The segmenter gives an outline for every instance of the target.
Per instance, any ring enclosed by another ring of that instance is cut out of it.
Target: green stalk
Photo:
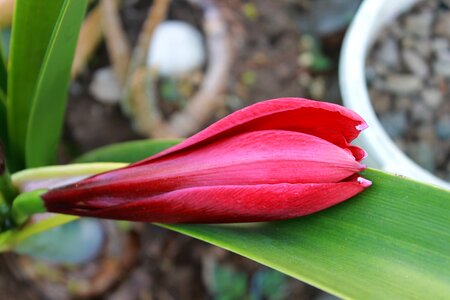
[[[3,148],[0,141],[0,230],[10,227],[9,217],[9,213],[13,200],[16,196],[17,192],[13,185],[6,163],[6,159],[3,150]]]

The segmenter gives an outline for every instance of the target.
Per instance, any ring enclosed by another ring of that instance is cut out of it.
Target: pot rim
[[[399,0],[395,1],[365,0],[361,5],[344,38],[339,65],[339,81],[344,105],[361,115],[370,126],[362,133],[356,142],[362,145],[369,154],[368,165],[377,167],[389,172],[393,172],[445,188],[450,189],[450,183],[435,176],[420,166],[404,154],[388,135],[382,126],[376,115],[370,100],[365,75],[365,66],[366,56],[376,34],[380,28],[417,2],[423,0]]]

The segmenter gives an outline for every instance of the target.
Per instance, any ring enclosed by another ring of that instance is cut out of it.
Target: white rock
[[[202,34],[195,28],[189,24],[181,21],[165,21],[158,26],[155,31],[149,47],[149,51],[147,59],[147,65],[151,68],[155,68],[164,76],[181,76],[200,67],[204,64],[206,56]]]
[[[405,74],[392,74],[387,77],[386,85],[386,89],[391,92],[399,96],[404,95],[410,95],[419,92],[423,86],[423,82],[417,77],[413,75]]]
[[[416,52],[409,49],[404,49],[402,53],[402,58],[405,65],[409,71],[410,71],[416,75],[424,78],[428,76],[429,76],[429,68],[427,62],[419,55]]]
[[[89,87],[91,94],[100,102],[110,104],[114,104],[119,102],[121,97],[121,89],[119,85],[115,74],[111,67],[106,67],[97,70],[94,74],[92,81]]]

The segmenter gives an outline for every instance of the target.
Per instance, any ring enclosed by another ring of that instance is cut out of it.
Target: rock
[[[202,67],[206,60],[206,53],[202,34],[194,27],[188,23],[181,21],[164,21],[156,29],[150,42],[147,63],[148,67],[157,69],[163,76],[173,76],[175,77],[184,75],[194,70]]]
[[[427,38],[417,38],[416,41],[412,47],[422,58],[427,59],[430,57],[432,50],[430,42]]]
[[[404,49],[402,52],[402,56],[403,62],[408,70],[415,74],[416,75],[423,78],[429,76],[429,69],[428,65],[424,59],[419,55],[415,52],[409,49]]]
[[[433,147],[429,144],[425,142],[421,141],[420,141],[416,143],[411,143],[408,151],[412,159],[414,160],[420,165],[424,168],[431,172],[434,172],[436,167],[435,166],[435,152]]]
[[[423,86],[423,82],[417,77],[413,75],[407,74],[393,74],[387,76],[385,88],[389,91],[397,95],[410,95],[416,93],[421,90]]]
[[[395,98],[394,104],[396,109],[400,111],[404,111],[408,110],[411,106],[412,100],[407,97],[397,97],[399,98]]]
[[[405,31],[415,36],[428,37],[431,33],[431,28],[433,21],[434,17],[432,11],[427,9],[419,13],[413,14],[406,16],[405,21]]]
[[[435,56],[441,59],[450,59],[450,53],[449,48],[450,50],[450,45],[449,40],[448,40],[444,38],[434,38],[431,43],[431,47]]]
[[[437,138],[436,136],[434,124],[429,124],[421,126],[417,129],[417,138],[428,143],[432,144],[437,142]]]
[[[450,77],[450,60],[442,59],[438,60],[433,63],[433,70],[436,75],[438,75],[446,77]]]
[[[392,38],[388,38],[384,40],[379,49],[375,54],[375,58],[378,62],[382,63],[391,68],[397,68],[399,64],[399,50],[397,42],[393,39]]]
[[[122,92],[114,72],[111,67],[109,67],[99,69],[94,73],[93,78],[89,87],[91,94],[100,102],[110,104],[114,104],[119,102],[121,97]]]
[[[411,117],[413,121],[415,121],[419,123],[428,123],[432,122],[433,118],[433,111],[422,102],[415,102],[412,107],[411,113]]]
[[[389,135],[390,136],[395,139],[404,134],[407,128],[407,120],[406,115],[404,112],[398,111],[400,112],[391,112],[387,113],[380,117],[380,120],[383,125],[384,128]]]
[[[450,12],[440,12],[437,17],[434,27],[434,34],[440,36],[444,37],[448,39],[450,38]]]
[[[443,96],[440,90],[436,88],[427,88],[422,91],[422,97],[425,103],[426,104],[430,107],[435,109],[439,107],[443,100]]]
[[[450,116],[448,115],[442,116],[444,117],[439,118],[436,124],[436,133],[439,138],[444,140],[446,139],[450,139]]]
[[[371,90],[370,93],[370,98],[372,102],[374,108],[377,114],[383,114],[389,111],[390,111],[391,104],[391,100],[389,95],[385,93],[381,92],[377,90]]]

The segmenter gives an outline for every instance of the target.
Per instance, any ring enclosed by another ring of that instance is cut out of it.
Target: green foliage
[[[79,32],[86,8],[87,4],[87,0],[66,0],[63,5],[51,38],[39,76],[31,111],[26,142],[26,167],[37,167],[54,163],[56,155],[63,122],[67,99],[67,94],[70,78],[70,72]]]
[[[8,86],[8,121],[11,145],[15,158],[19,165],[24,166],[25,146],[29,117],[42,63],[56,22],[60,13],[64,0],[43,1],[27,0],[17,0],[15,7],[15,13],[13,22],[9,62],[10,64]]]
[[[281,300],[286,298],[286,276],[279,272],[267,268],[260,271],[255,274],[252,279],[252,288],[251,299],[254,300],[264,299],[273,300]]]
[[[7,128],[7,124],[6,113],[7,115],[6,108],[6,102],[5,95],[0,90],[0,142],[2,142],[6,148],[8,147]]]
[[[2,42],[0,37],[0,94],[6,95],[7,85],[7,71],[4,53],[3,52],[3,47]]]
[[[245,273],[238,272],[229,267],[217,265],[214,268],[211,280],[211,284],[210,289],[216,300],[235,300],[246,299],[247,291],[247,277]]]
[[[172,139],[174,140],[143,140],[120,143],[96,149],[83,155],[75,160],[76,163],[103,162],[126,162],[130,163],[138,161],[160,152],[180,142],[181,140]]]
[[[15,7],[9,63],[7,106],[8,127],[12,157],[17,169],[26,166],[36,166],[51,163],[54,158],[57,141],[61,130],[71,63],[82,18],[87,4],[87,0],[58,0],[48,1],[18,0]]]

